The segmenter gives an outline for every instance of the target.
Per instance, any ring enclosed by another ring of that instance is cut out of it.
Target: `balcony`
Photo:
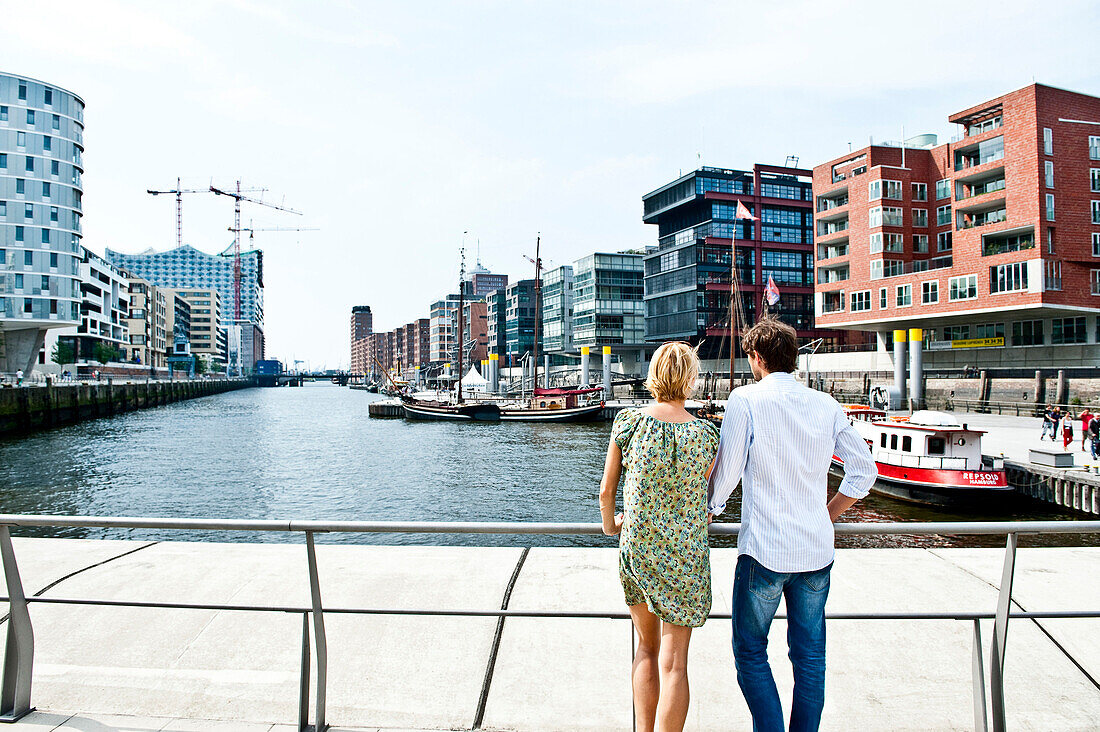
[[[849,219],[845,216],[842,220],[833,222],[819,222],[817,229],[817,235],[820,237],[826,237],[841,233],[848,230],[850,225]]]
[[[817,284],[826,284],[840,282],[848,280],[850,276],[850,268],[848,264],[835,267],[818,267]]]
[[[823,293],[822,308],[823,313],[835,313],[844,311],[844,291],[835,291]]]
[[[971,181],[960,180],[956,181],[956,189],[955,198],[957,202],[973,198],[1005,189],[1006,185],[1002,167],[999,172],[991,176],[981,178]]]
[[[1004,145],[1003,134],[964,148],[956,149],[954,153],[954,171],[961,171],[987,164],[1004,158]]]
[[[957,229],[962,230],[984,226],[1003,222],[1007,220],[1006,210],[1003,206],[1003,199],[1000,203],[1001,207],[990,210],[978,212],[958,212],[956,216],[957,220]]]
[[[818,245],[818,259],[823,260],[832,259],[838,257],[847,256],[849,253],[849,246],[846,239],[843,243],[835,243],[827,245]]]
[[[847,205],[849,201],[847,185],[832,192],[827,196],[818,196],[816,209],[818,213],[824,213]]]

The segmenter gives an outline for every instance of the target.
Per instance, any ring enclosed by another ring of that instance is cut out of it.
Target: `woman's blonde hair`
[[[699,369],[699,361],[696,349],[683,342],[669,342],[660,346],[656,351],[650,363],[646,384],[647,389],[657,401],[679,401],[688,399],[693,394]]]

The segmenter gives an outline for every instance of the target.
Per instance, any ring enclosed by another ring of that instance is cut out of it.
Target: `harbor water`
[[[254,519],[597,522],[599,484],[611,425],[417,422],[369,419],[366,405],[379,396],[316,381],[301,388],[246,389],[0,440],[0,499],[5,513]],[[846,521],[1058,520],[1076,518],[1042,503],[1006,494],[978,508],[948,509],[919,506],[871,495],[845,515]],[[348,543],[595,546],[612,546],[616,540],[597,536],[401,535],[337,534],[317,540]],[[219,532],[81,529],[17,530],[17,535],[216,541],[301,541],[301,536]],[[840,546],[991,546],[1003,544],[1000,537],[840,537]],[[1021,546],[1100,544],[1100,536],[1021,537]],[[737,494],[722,520],[737,521]],[[733,538],[715,538],[715,546],[731,546]]]

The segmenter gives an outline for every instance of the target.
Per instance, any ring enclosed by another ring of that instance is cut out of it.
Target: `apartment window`
[[[59,176],[59,161],[53,160],[51,163],[51,175],[55,177]]]
[[[1051,343],[1055,345],[1085,343],[1087,339],[1086,332],[1086,318],[1082,317],[1056,318],[1052,320],[1052,336]]]
[[[25,230],[23,226],[15,226],[15,241],[20,242],[24,241]]]
[[[27,99],[27,88],[26,83],[20,82],[18,85],[18,99],[24,101]]]
[[[954,326],[946,326],[944,329],[944,339],[948,341],[958,341],[970,339],[970,325],[956,325]]]
[[[928,253],[928,235],[924,234],[913,235],[913,249],[914,253]]]
[[[951,251],[952,247],[952,232],[942,232],[937,235],[937,252]]]
[[[0,169],[7,169],[8,165],[7,154],[0,153]]]
[[[24,219],[33,219],[33,204],[24,204]]]
[[[937,218],[937,225],[949,225],[951,222],[951,206],[948,205],[938,207],[936,212]]]
[[[950,179],[943,179],[936,182],[936,196],[937,200],[949,198],[951,194],[950,185]]]
[[[50,230],[44,227],[41,231],[41,244],[50,244]]]
[[[8,121],[9,117],[9,112],[7,106],[0,106],[0,121]]]
[[[1100,200],[1091,200],[1092,224],[1100,224]]]
[[[1054,167],[1052,161],[1045,161],[1044,167],[1045,169],[1045,184],[1047,188],[1054,188]]]
[[[828,313],[839,312],[844,310],[844,291],[823,292],[823,312]]]
[[[1039,320],[1027,321],[1016,322],[1012,324],[1012,346],[1041,345],[1044,343],[1043,327],[1043,321]]]
[[[26,146],[26,136],[25,132],[19,131],[17,134],[17,147],[22,148]]]
[[[1055,250],[1055,227],[1048,227],[1047,232],[1047,243],[1048,253],[1054,254]]]
[[[1100,233],[1092,233],[1092,256],[1096,257],[1100,257]]]
[[[52,126],[51,124],[53,130],[60,130],[60,116],[55,113],[52,117]]]
[[[42,182],[42,197],[47,199],[50,198],[51,192],[51,184],[47,182]]]
[[[976,337],[980,339],[988,339],[999,338],[1003,339],[1005,334],[1004,323],[988,323],[986,324],[980,324],[976,326]]]
[[[881,235],[883,238],[883,250],[892,253],[904,253],[903,238],[901,234],[888,233]]]
[[[884,226],[903,226],[902,208],[887,207],[883,209],[883,215],[882,222]]]
[[[949,301],[955,301],[973,299],[977,297],[977,274],[970,274],[956,277],[949,278]]]
[[[58,207],[50,207],[50,221],[54,223],[58,222]]]
[[[33,253],[30,251],[25,251],[24,260],[24,264],[27,268],[33,266]]]
[[[29,126],[33,126],[35,123],[35,114],[33,110],[26,110],[26,124]]]
[[[938,303],[938,283],[937,279],[932,281],[927,281],[922,283],[921,288],[921,300],[922,304],[933,304]]]
[[[901,181],[883,179],[869,182],[869,200],[874,200],[882,198],[901,200]]]
[[[49,262],[49,266],[52,268],[56,268],[58,265],[58,253],[50,253]]]
[[[1053,137],[1051,128],[1043,128],[1043,152],[1047,155],[1052,155],[1052,141]]]
[[[34,159],[30,156],[26,156],[25,161],[25,172],[30,173],[34,173]]]
[[[1061,266],[1061,262],[1056,260],[1049,260],[1045,262],[1044,275],[1044,290],[1062,290]]]
[[[928,224],[928,220],[927,209],[917,208],[912,209],[913,227],[925,228]]]
[[[49,136],[43,136],[43,152],[52,152],[52,138]]]
[[[1046,208],[1046,220],[1051,221],[1055,221],[1055,199],[1053,194],[1049,193],[1045,195]]]
[[[911,183],[912,193],[912,201],[927,201],[927,184],[923,183]]]
[[[879,309],[886,309],[888,300],[887,295],[887,288],[879,288]],[[1098,269],[1097,272],[1100,272]]]
[[[1090,278],[1091,286],[1090,290],[1092,295],[1100,295],[1100,269],[1092,269]]]
[[[1028,288],[1027,267],[1027,262],[1018,262],[990,267],[990,293],[1024,291]]]
[[[7,205],[5,201],[0,201],[0,216],[6,217],[6,211]],[[1095,244],[1094,246],[1094,252],[1095,250]],[[2,253],[2,250],[0,250],[0,253]],[[0,261],[3,261],[1,257]],[[1095,243],[1095,237],[1094,240]]]
[[[1089,136],[1088,140],[1089,150],[1089,158],[1095,160],[1100,160],[1100,136]]]
[[[871,294],[869,290],[866,291],[856,292],[850,294],[850,310],[853,312],[865,311],[871,309]]]
[[[869,210],[868,217],[868,226],[871,228],[882,226],[882,207],[874,207]]]
[[[912,305],[912,284],[897,285],[896,292],[896,307],[907,307]]]

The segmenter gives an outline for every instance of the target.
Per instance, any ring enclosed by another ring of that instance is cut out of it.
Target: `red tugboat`
[[[959,502],[981,500],[993,493],[1011,491],[1006,478],[1003,457],[981,455],[981,438],[985,431],[971,429],[957,421],[954,416],[943,412],[922,410],[907,417],[887,417],[885,411],[858,405],[845,407],[853,426],[866,441],[880,473],[873,491],[908,501],[934,505],[949,505]],[[834,465],[841,466],[843,461],[834,456]]]

